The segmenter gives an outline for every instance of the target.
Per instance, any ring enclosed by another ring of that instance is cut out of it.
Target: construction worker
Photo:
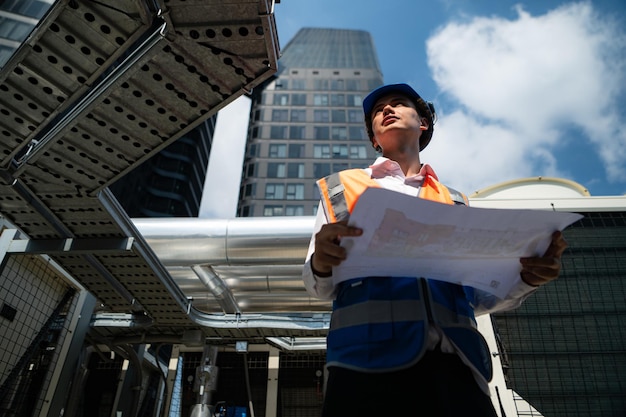
[[[390,84],[374,90],[362,101],[366,127],[373,147],[382,155],[367,169],[346,170],[320,180],[321,203],[303,272],[303,280],[308,292],[314,297],[333,300],[333,310],[327,342],[327,361],[328,373],[323,410],[323,417],[376,416],[497,416],[489,396],[488,383],[492,375],[490,353],[484,340],[476,328],[475,315],[515,308],[538,287],[558,277],[560,270],[560,258],[567,245],[560,232],[555,232],[544,256],[521,259],[520,281],[503,300],[473,288],[422,277],[370,276],[342,281],[333,276],[333,269],[346,258],[346,249],[340,245],[343,237],[359,237],[363,230],[349,225],[347,220],[357,198],[368,187],[380,187],[446,204],[469,204],[464,195],[440,183],[433,169],[420,161],[420,152],[431,140],[436,118],[434,106],[424,100],[408,84]]]

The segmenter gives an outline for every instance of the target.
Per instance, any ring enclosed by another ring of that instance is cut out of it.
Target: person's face
[[[402,94],[392,93],[379,99],[373,107],[372,116],[372,128],[374,135],[374,146],[380,145],[383,150],[387,149],[400,139],[404,142],[414,140],[419,150],[419,139],[422,131],[428,129],[428,123],[426,119],[420,117],[412,100]]]

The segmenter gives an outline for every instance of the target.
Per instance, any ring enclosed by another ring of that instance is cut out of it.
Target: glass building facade
[[[564,233],[569,245],[562,259],[562,272],[558,280],[547,285],[527,299],[521,307],[513,311],[492,316],[499,337],[507,384],[541,413],[529,415],[581,417],[616,417],[626,415],[626,312],[626,212],[584,212],[585,217],[568,228]]]
[[[158,217],[198,217],[216,122],[216,116],[213,116],[173,143],[120,179],[110,187],[116,198],[130,217],[135,218]]]
[[[253,96],[238,210],[238,215],[243,217],[266,216],[304,216],[316,214],[319,196],[314,180],[344,169],[368,167],[376,156],[365,131],[363,119],[362,100],[371,90],[382,84],[382,76],[372,39],[368,32],[352,30],[304,28],[300,30],[284,49],[279,64],[279,70],[274,78],[254,91]]]
[[[13,54],[30,33],[54,2],[54,0],[8,0],[0,2],[0,69],[4,66]]]

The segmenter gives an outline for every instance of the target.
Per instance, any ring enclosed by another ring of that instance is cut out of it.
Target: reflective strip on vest
[[[421,321],[426,319],[426,315],[423,310],[423,302],[420,300],[372,300],[344,307],[334,311],[331,320],[331,329],[336,330],[347,327],[368,324],[407,321]],[[461,325],[476,328],[476,324],[473,319],[467,316],[460,315],[441,304],[437,303],[431,301],[431,305],[434,321],[442,327]]]
[[[335,219],[337,221],[347,220],[350,214],[348,208],[344,193],[345,189],[340,179],[339,172],[326,177],[326,181],[328,192],[328,197],[334,213]]]
[[[376,181],[363,169],[351,169],[335,173],[328,176],[317,181],[327,220],[331,223],[348,219],[351,212],[358,198],[367,188],[372,187],[380,188],[380,184]],[[347,178],[348,182],[344,182]]]
[[[460,314],[458,314],[441,304],[435,302],[431,300],[431,309],[433,316],[433,321],[443,327],[451,326],[456,325],[461,325],[475,328],[477,327],[475,321],[470,317]]]
[[[369,301],[352,305],[335,310],[331,318],[331,329],[336,330],[348,327],[374,323],[382,323],[406,321],[420,321],[425,320],[426,316],[423,310],[423,303],[419,300],[385,300],[383,301]]]
[[[453,202],[457,205],[464,205],[469,206],[469,201],[466,196],[462,193],[452,188],[446,186]]]

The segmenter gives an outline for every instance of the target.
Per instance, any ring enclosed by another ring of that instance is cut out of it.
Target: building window
[[[346,145],[333,145],[332,148],[332,153],[333,158],[340,158],[338,159],[348,158],[348,146]]]
[[[336,91],[343,91],[345,87],[344,86],[344,80],[342,79],[333,79],[335,80],[331,80],[331,90]]]
[[[330,136],[330,130],[328,126],[314,126],[314,139],[321,140],[328,140]]]
[[[334,163],[333,166],[333,172],[339,172],[350,168],[348,163]]]
[[[249,183],[245,185],[244,190],[244,196],[247,197],[254,197],[256,194],[256,183]]]
[[[304,207],[300,205],[294,206],[287,205],[285,208],[285,215],[288,216],[303,216],[304,214]]]
[[[347,138],[347,131],[346,127],[333,126],[332,129],[332,136],[331,134],[332,139],[339,140],[346,140]]]
[[[353,95],[349,94],[351,95],[347,95],[347,106],[354,107],[361,107],[362,105],[362,99],[361,95]]]
[[[345,106],[345,95],[343,94],[331,94],[331,105],[334,106]]]
[[[268,183],[270,184],[266,184],[265,191],[265,198],[268,199],[284,199],[284,184],[280,184]]]
[[[287,94],[274,94],[273,99],[273,105],[276,105],[285,106],[289,104],[289,95]]]
[[[271,144],[269,147],[269,157],[274,158],[282,158],[286,157],[286,145],[284,144]]]
[[[51,2],[39,0],[31,0],[29,1],[17,1],[3,2],[2,9],[6,11],[38,19],[42,18],[46,11],[49,9]]]
[[[305,137],[305,126],[290,126],[289,133],[289,138],[292,139],[304,139]]]
[[[292,105],[295,106],[305,106],[306,104],[306,94],[303,94],[300,93],[296,94],[292,94],[291,98],[292,100]]]
[[[272,125],[270,129],[270,138],[273,139],[286,139],[287,137],[287,126],[280,126]]]
[[[291,80],[292,84],[292,89],[295,90],[305,90],[306,88],[306,79],[293,79]]]
[[[348,122],[353,123],[363,123],[364,121],[363,112],[360,110],[348,110]]]
[[[257,166],[253,163],[251,163],[247,165],[246,173],[247,177],[254,177],[255,173],[255,166]]]
[[[317,109],[315,110],[314,111],[314,122],[318,122],[325,123],[329,122],[329,111],[327,110],[323,110]]]
[[[263,216],[282,216],[283,214],[283,207],[278,205],[265,205],[263,211]]]
[[[317,106],[328,106],[329,103],[327,94],[315,94],[314,97],[314,105]]]
[[[366,139],[366,136],[364,127],[360,126],[350,126],[349,129],[349,139],[352,140],[362,140]]]
[[[300,145],[290,144],[289,147],[289,158],[303,158],[304,156],[304,152],[305,148],[304,145]]]
[[[289,163],[288,166],[288,172],[287,174],[288,178],[304,178],[304,173],[305,165],[302,163]]]
[[[304,184],[287,184],[287,188],[286,197],[287,200],[303,200],[304,198]]]
[[[329,80],[325,79],[318,79],[314,80],[314,90],[318,90],[323,91],[329,90]]]
[[[288,89],[288,84],[289,86],[288,79],[277,79],[275,83],[275,89]]]
[[[346,80],[346,90],[351,91],[358,91],[360,86],[359,80],[355,79],[350,79]]]
[[[331,174],[331,167],[330,163],[314,163],[313,165],[314,177],[317,178],[322,178],[327,176]]]
[[[287,122],[288,120],[288,110],[286,109],[273,109],[272,112],[272,121],[277,122]]]
[[[251,144],[248,149],[248,156],[252,157],[256,157],[257,156],[258,146],[255,144]]]
[[[267,170],[267,177],[270,178],[284,178],[286,174],[286,167],[285,163],[268,163]]]
[[[0,30],[0,36],[11,41],[20,42],[26,38],[30,33],[35,25],[25,22],[20,22],[11,19],[3,18],[2,21],[2,27]]]
[[[350,158],[353,159],[363,159],[367,158],[366,147],[363,145],[354,145],[350,146]]]
[[[306,120],[306,111],[303,109],[294,109],[296,110],[291,110],[291,122],[305,122]]]
[[[332,122],[338,123],[342,123],[346,122],[346,115],[345,110],[332,110]]]
[[[330,146],[328,145],[314,145],[314,158],[321,158],[326,159],[331,157],[330,152]]]

